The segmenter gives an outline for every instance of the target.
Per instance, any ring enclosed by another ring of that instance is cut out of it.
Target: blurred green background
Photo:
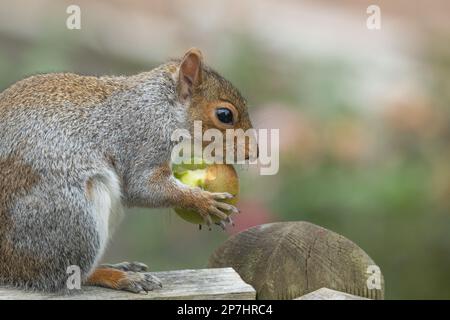
[[[204,267],[211,252],[231,234],[251,226],[273,221],[306,220],[340,233],[361,246],[379,265],[385,276],[386,298],[450,298],[450,22],[445,14],[450,8],[448,1],[359,1],[236,1],[121,1],[8,1],[0,5],[0,90],[30,74],[63,71],[97,75],[130,74],[148,70],[171,57],[180,56],[193,45],[202,49],[207,62],[235,84],[248,99],[254,124],[260,128],[280,128],[280,170],[276,176],[260,176],[255,168],[238,167],[242,184],[240,208],[242,212],[236,219],[236,226],[226,232],[201,230],[181,220],[170,210],[133,209],[115,236],[104,259],[108,261],[139,260],[156,270]],[[78,4],[81,9],[81,30],[69,30],[65,27],[68,4]],[[381,30],[368,30],[366,9],[372,3],[381,7]]]

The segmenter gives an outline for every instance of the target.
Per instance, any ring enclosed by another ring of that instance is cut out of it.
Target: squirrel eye
[[[220,122],[227,124],[233,124],[233,114],[231,110],[223,107],[221,108],[216,109],[216,115]]]

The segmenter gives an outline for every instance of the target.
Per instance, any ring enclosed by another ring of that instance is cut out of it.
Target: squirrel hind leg
[[[95,265],[101,250],[100,245],[100,237],[94,220],[92,216],[92,210],[83,190],[74,186],[65,186],[55,185],[42,180],[28,194],[18,197],[10,205],[8,209],[8,219],[0,228],[0,283],[26,289],[51,292],[68,289],[67,281],[71,275],[70,270],[75,266],[79,272],[80,284],[86,278]],[[46,200],[42,199],[44,194]]]

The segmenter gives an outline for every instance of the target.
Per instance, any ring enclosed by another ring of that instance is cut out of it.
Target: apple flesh
[[[239,192],[239,180],[236,171],[232,165],[222,164],[213,164],[211,165],[203,164],[197,165],[177,165],[174,169],[174,176],[183,183],[192,187],[200,187],[200,188],[210,192],[227,192],[235,196],[231,199],[221,200],[224,202],[233,205],[237,204]],[[174,211],[184,220],[194,224],[204,224],[204,221],[200,214],[195,211],[179,208],[175,208]],[[211,215],[212,222],[221,222],[218,217]],[[223,212],[228,215],[232,212]]]

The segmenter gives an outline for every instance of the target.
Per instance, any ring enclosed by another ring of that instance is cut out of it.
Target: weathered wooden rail
[[[96,287],[84,287],[80,290],[72,290],[67,294],[49,294],[33,292],[28,292],[21,290],[2,287],[0,290],[0,299],[87,299],[85,300],[104,299],[138,300],[147,299],[220,299],[255,299],[256,293],[253,287],[245,283],[235,271],[231,268],[219,268],[215,269],[181,270],[177,271],[157,272],[153,273],[163,282],[163,289],[152,291],[145,294],[138,294]]]
[[[159,272],[153,273],[161,279],[164,284],[162,289],[150,292],[146,294],[137,294],[97,287],[84,287],[80,290],[73,290],[68,293],[62,294],[53,294],[25,291],[12,288],[0,287],[0,300],[163,300],[170,299],[177,300],[181,299],[186,300],[256,300],[256,292],[254,288],[243,281],[237,273],[231,268],[214,268],[210,269],[186,270]],[[367,300],[365,298],[325,288],[322,288],[294,300]]]

